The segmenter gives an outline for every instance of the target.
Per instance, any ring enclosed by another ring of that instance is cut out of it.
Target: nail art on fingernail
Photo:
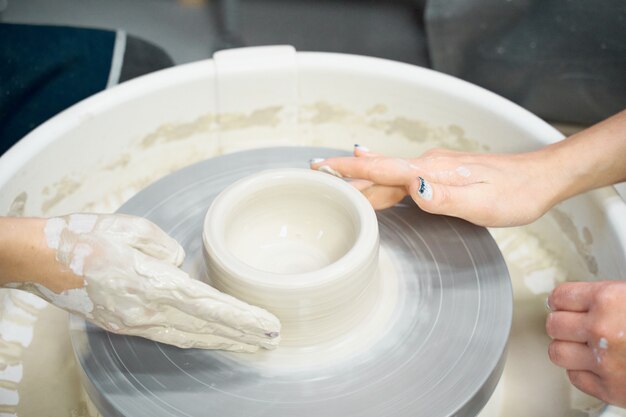
[[[418,190],[418,194],[422,199],[427,200],[431,200],[433,196],[432,189],[432,188],[428,181],[427,181],[421,177],[418,177],[419,183]]]
[[[326,159],[322,158],[313,158],[309,160],[309,163],[310,165],[319,163],[324,161]]]

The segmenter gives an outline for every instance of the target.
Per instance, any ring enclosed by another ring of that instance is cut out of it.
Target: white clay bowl
[[[366,198],[343,180],[322,173],[304,169],[281,169],[266,171],[244,178],[224,190],[214,201],[205,217],[203,236],[210,283],[220,290],[272,312],[281,320],[283,341],[304,343],[314,335],[316,340],[324,340],[344,332],[363,315],[374,285],[378,260],[379,238],[376,215]]]

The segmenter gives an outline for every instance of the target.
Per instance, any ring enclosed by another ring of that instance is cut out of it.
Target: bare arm
[[[36,218],[20,218],[0,217],[0,286],[11,284],[34,283],[42,285],[58,293],[67,290],[83,286],[83,279],[75,275],[67,268],[57,262],[54,250],[48,247],[44,234],[46,219]]]
[[[555,144],[546,147],[543,152],[550,155],[549,159],[560,166],[563,179],[562,187],[558,197],[559,201],[595,188],[626,181],[626,110],[608,119]]]
[[[424,211],[459,217],[483,226],[512,226],[526,224],[535,220],[560,201],[591,189],[619,182],[626,179],[626,110],[607,120],[557,143],[532,152],[513,154],[477,154],[434,149],[416,158],[389,158],[357,146],[354,157],[314,160],[311,166],[315,170],[326,166],[346,177],[357,180],[352,183],[363,192],[377,210],[392,206],[409,194]]]

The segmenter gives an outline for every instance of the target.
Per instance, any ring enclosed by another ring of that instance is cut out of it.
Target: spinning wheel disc
[[[475,416],[488,400],[502,372],[505,350],[512,317],[512,290],[506,267],[499,250],[487,230],[459,219],[427,214],[408,201],[378,213],[381,247],[379,274],[380,295],[368,317],[351,332],[339,340],[306,348],[282,347],[275,351],[250,354],[175,348],[139,338],[110,334],[78,318],[72,317],[72,342],[83,373],[83,381],[92,400],[104,416],[261,416],[286,417]],[[205,277],[202,243],[203,218],[212,201],[224,188],[243,177],[265,169],[293,167],[308,168],[307,161],[313,157],[345,155],[343,151],[325,148],[285,147],[244,151],[204,161],[169,175],[139,193],[121,208],[121,212],[142,216],[155,222],[184,246],[187,256],[183,268],[195,277]]]

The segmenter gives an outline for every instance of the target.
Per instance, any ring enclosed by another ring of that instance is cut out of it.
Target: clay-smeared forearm
[[[117,333],[140,336],[153,340],[186,348],[192,347],[252,352],[261,347],[272,350],[280,342],[280,322],[271,313],[238,300],[190,277],[178,267],[183,262],[184,252],[180,245],[154,224],[142,218],[122,215],[73,214],[49,219],[0,219],[0,285],[27,290],[68,311],[83,317],[104,329]]]

